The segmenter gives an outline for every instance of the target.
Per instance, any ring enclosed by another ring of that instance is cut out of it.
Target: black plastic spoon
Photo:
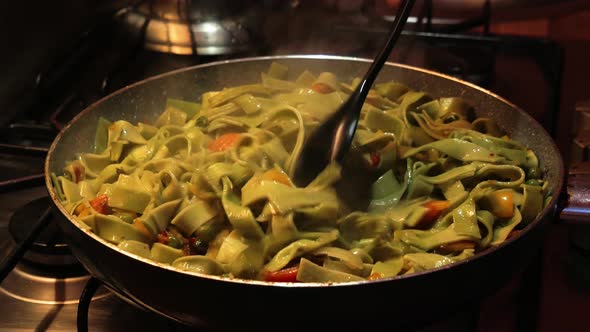
[[[293,181],[300,187],[306,186],[331,162],[341,162],[352,141],[357,125],[361,109],[367,95],[372,85],[390,54],[403,29],[415,1],[411,0],[404,0],[399,8],[387,41],[365,75],[345,103],[314,131],[306,141],[295,167],[293,174]]]

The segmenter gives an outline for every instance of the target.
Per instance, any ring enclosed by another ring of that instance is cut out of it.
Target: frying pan
[[[153,122],[163,110],[167,97],[196,101],[203,92],[256,81],[274,60],[287,65],[294,76],[306,69],[313,72],[332,71],[342,80],[348,80],[365,72],[372,60],[330,56],[278,56],[239,59],[196,66],[153,77],[124,88],[100,100],[76,116],[56,138],[50,148],[45,165],[46,184],[57,219],[74,254],[89,272],[117,294],[132,302],[157,313],[188,325],[203,328],[274,329],[347,326],[358,325],[366,328],[415,326],[438,319],[467,306],[500,288],[533,257],[539,248],[548,222],[552,216],[564,177],[562,159],[555,144],[543,127],[521,109],[498,96],[477,86],[431,71],[394,63],[387,63],[377,81],[397,80],[414,89],[429,92],[433,97],[460,96],[471,102],[479,116],[492,117],[514,139],[530,146],[539,158],[554,197],[540,215],[517,236],[472,258],[432,270],[378,281],[337,284],[304,283],[286,284],[224,278],[183,271],[145,259],[122,250],[81,227],[60,204],[50,180],[51,171],[61,175],[64,165],[78,153],[92,148],[97,120],[101,116],[111,120],[124,119],[131,122]]]

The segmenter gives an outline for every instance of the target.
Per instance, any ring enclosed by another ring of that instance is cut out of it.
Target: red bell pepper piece
[[[371,166],[375,168],[376,168],[380,165],[381,159],[379,154],[377,153],[371,153],[370,156],[371,162]]]
[[[273,272],[267,272],[265,275],[265,281],[280,282],[297,282],[296,277],[298,272],[299,266],[293,266],[295,267],[287,268]]]

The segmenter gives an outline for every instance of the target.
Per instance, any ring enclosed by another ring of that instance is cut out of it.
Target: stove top
[[[192,54],[173,54],[147,46],[141,27],[130,32],[122,27],[128,17],[120,13],[107,16],[81,34],[76,43],[37,75],[33,91],[23,91],[19,103],[0,116],[0,238],[0,251],[6,258],[15,248],[48,207],[42,172],[45,153],[54,136],[72,117],[94,101],[124,86],[159,73],[215,60],[261,55],[302,54],[331,54],[372,58],[379,49],[388,28],[388,19],[374,20],[355,13],[333,15],[324,11],[282,8],[265,16],[263,35],[258,47],[229,54],[195,54],[195,46]],[[494,36],[468,33],[443,33],[432,30],[430,25],[421,26],[419,16],[402,37],[390,60],[447,73],[490,89],[525,108],[551,131],[556,113],[559,90],[560,53],[552,43],[544,40]],[[0,284],[0,331],[37,330],[70,331],[76,328],[79,300],[90,277],[69,252],[57,229],[48,227]],[[138,331],[182,331],[188,328],[131,305],[100,285],[89,304],[88,329],[95,331],[128,331],[130,323]],[[485,310],[475,306],[470,312],[460,313],[446,321],[424,328],[419,331],[478,331],[494,322],[481,323],[481,317],[486,317]],[[516,290],[504,292],[502,305],[509,307]],[[521,89],[521,84],[527,84],[536,95],[532,97]],[[541,90],[546,98],[537,98]]]

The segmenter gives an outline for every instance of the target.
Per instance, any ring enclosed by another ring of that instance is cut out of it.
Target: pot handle
[[[590,162],[585,161],[572,165],[569,169],[566,188],[566,192],[562,193],[563,196],[558,203],[558,211],[560,219],[572,223],[587,223],[590,219]]]

